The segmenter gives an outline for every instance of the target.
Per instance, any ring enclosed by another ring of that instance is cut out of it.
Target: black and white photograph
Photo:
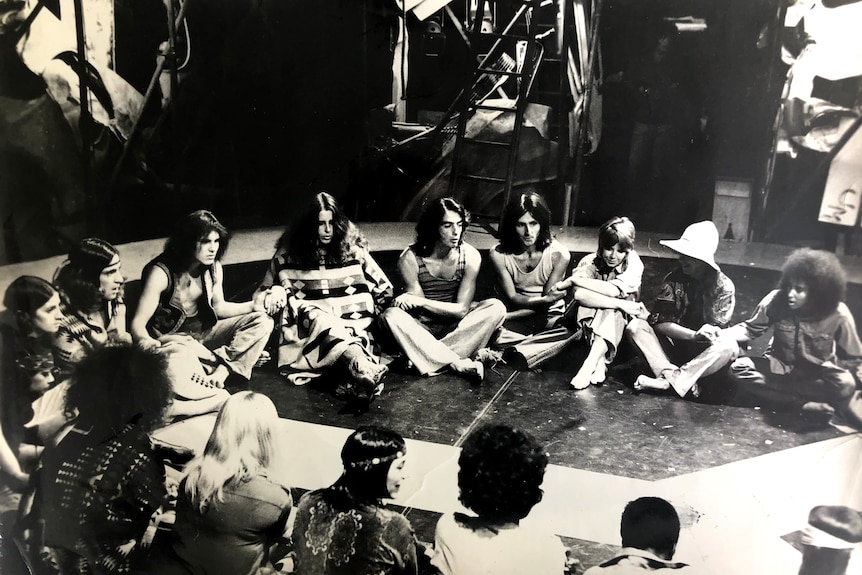
[[[0,0],[0,573],[14,575],[631,575],[646,572],[710,575],[848,575],[862,572],[862,330],[862,145],[862,0]]]

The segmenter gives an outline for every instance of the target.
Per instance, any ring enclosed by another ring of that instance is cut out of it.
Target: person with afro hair
[[[558,537],[541,529],[520,523],[543,497],[541,486],[549,459],[541,445],[530,435],[505,425],[485,425],[471,434],[463,445],[459,461],[458,483],[461,503],[477,515],[471,516],[460,513],[443,515],[436,526],[434,552],[430,562],[444,575],[511,575],[530,573],[534,575],[559,575],[565,570],[567,561],[566,552]]]
[[[856,389],[862,347],[853,316],[844,301],[847,276],[834,253],[804,248],[793,252],[784,263],[778,287],[763,298],[749,319],[724,330],[724,334],[744,344],[772,329],[773,337],[763,357],[742,357],[731,363],[731,376],[740,387],[783,407],[828,417],[845,410]]]

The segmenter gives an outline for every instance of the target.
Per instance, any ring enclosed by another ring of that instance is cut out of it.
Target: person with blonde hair
[[[249,391],[233,394],[221,408],[203,453],[188,464],[179,489],[176,520],[171,547],[152,573],[230,573],[234,575],[253,574],[270,565],[270,549],[286,531],[293,502],[290,490],[279,481],[282,470],[278,445],[279,419],[275,406],[266,395]]]

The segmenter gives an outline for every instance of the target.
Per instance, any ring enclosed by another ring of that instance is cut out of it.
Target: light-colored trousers
[[[679,371],[675,379],[670,382],[675,391],[683,398],[701,378],[716,373],[738,357],[739,353],[739,346],[735,340],[728,338],[722,338],[708,345],[704,344],[705,348],[699,353],[679,367]],[[646,360],[650,368],[657,377],[661,375],[664,370],[672,370],[678,368],[670,359],[653,327],[645,320],[634,318],[627,327],[627,332]]]
[[[231,371],[247,379],[251,377],[252,369],[263,351],[274,327],[273,319],[261,310],[255,312],[218,320],[216,324],[202,333],[192,335],[201,343],[222,359]]]
[[[422,375],[435,375],[448,366],[461,359],[470,358],[479,349],[486,346],[504,322],[506,314],[505,304],[494,298],[477,302],[465,316],[453,324],[440,339],[434,336],[424,324],[407,312],[399,308],[390,307],[381,314],[381,323],[393,336],[407,357]]]

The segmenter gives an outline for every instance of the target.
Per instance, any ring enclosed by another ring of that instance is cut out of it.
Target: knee
[[[757,370],[752,358],[746,356],[735,359],[730,365],[729,370],[730,377],[735,380],[761,384],[766,382],[764,376]]]
[[[634,318],[627,324],[625,330],[627,335],[632,338],[636,338],[637,334],[650,328],[648,322],[642,319],[638,318]]]
[[[733,338],[719,338],[710,346],[727,361],[733,361],[738,358],[740,353],[739,344]]]
[[[507,312],[505,304],[500,299],[492,298],[484,301],[484,303],[488,314],[496,320],[499,320],[501,324],[505,319]]]
[[[248,318],[248,325],[263,330],[271,331],[274,327],[274,319],[263,311],[253,311]]]
[[[380,320],[385,327],[390,327],[403,321],[404,317],[408,315],[406,311],[396,307],[389,307],[380,314]]]
[[[856,387],[856,382],[854,377],[848,370],[837,370],[826,379],[834,389],[837,396],[842,399],[849,399],[855,393]]]

